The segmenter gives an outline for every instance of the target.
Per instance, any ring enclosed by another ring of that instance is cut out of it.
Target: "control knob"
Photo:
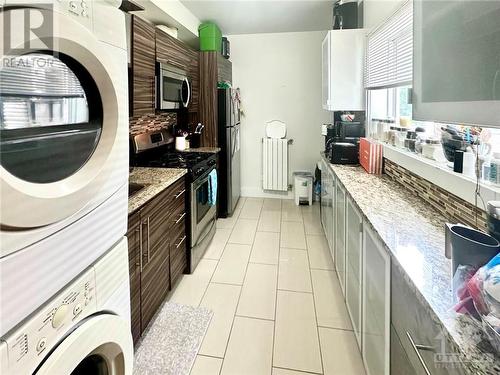
[[[55,312],[52,319],[52,324],[53,328],[58,328],[63,324],[69,309],[68,310],[68,305],[62,304],[64,305],[59,306]]]

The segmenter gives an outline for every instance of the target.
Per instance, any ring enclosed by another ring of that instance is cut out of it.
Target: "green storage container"
[[[214,23],[208,22],[200,25],[198,29],[199,33],[200,51],[216,51],[221,52],[222,40],[222,34],[220,28]]]

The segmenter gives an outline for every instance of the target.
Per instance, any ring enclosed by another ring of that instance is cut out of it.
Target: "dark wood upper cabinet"
[[[166,63],[171,65],[186,72],[186,74],[191,84],[191,96],[190,103],[188,107],[188,112],[198,112],[199,104],[199,89],[200,85],[199,72],[199,63],[198,52],[193,49],[181,41],[169,35],[161,30],[156,29],[156,61]]]
[[[130,83],[130,112],[131,116],[136,116],[149,113],[153,113],[155,109],[155,26],[135,15],[132,15],[132,22],[131,58]]]
[[[222,57],[219,52],[213,51],[204,51],[199,53],[200,67],[200,109],[199,114],[200,120],[205,126],[202,136],[202,146],[209,147],[216,147],[218,143],[217,138],[217,108],[218,104],[217,83],[223,81],[232,82],[232,65],[230,61]]]

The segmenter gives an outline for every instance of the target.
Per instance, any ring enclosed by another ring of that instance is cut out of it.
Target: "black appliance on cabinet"
[[[327,134],[325,138],[325,151],[330,160],[333,164],[359,164],[359,142],[360,138],[365,136],[365,129],[364,122],[346,121],[336,121],[334,125],[330,125],[327,129]]]
[[[234,105],[233,98],[233,90],[229,88],[218,88],[218,145],[221,149],[219,156],[218,195],[218,217],[227,217],[232,215],[240,196],[241,189],[240,178],[240,116],[239,109]]]
[[[187,170],[186,181],[186,225],[188,249],[188,267],[187,272],[192,273],[203,256],[216,231],[216,205],[210,205],[207,198],[210,184],[209,173],[217,167],[217,154],[211,153],[178,151],[174,149],[174,137],[164,130],[143,133],[135,136],[131,140],[131,166],[158,168],[178,168]]]

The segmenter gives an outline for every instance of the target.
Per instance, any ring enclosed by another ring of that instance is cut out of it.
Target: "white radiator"
[[[288,139],[284,139],[262,138],[263,150],[263,190],[288,191]]]

